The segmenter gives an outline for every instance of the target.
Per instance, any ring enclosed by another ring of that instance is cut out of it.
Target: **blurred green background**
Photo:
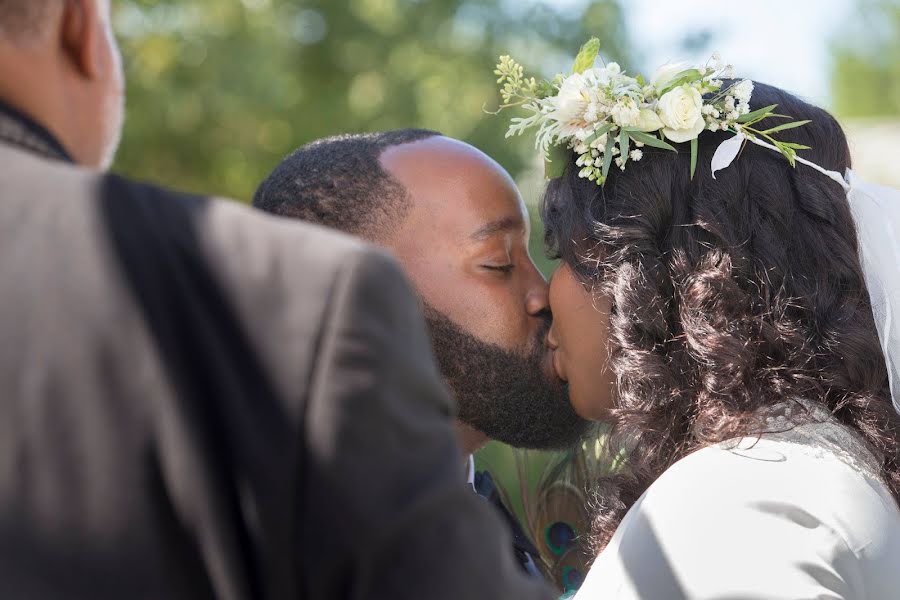
[[[703,0],[259,0],[115,0],[115,28],[124,52],[128,83],[128,120],[115,169],[121,173],[179,188],[249,201],[256,187],[283,156],[301,144],[326,135],[416,126],[436,129],[476,145],[502,163],[517,179],[529,204],[535,205],[543,184],[535,153],[528,139],[504,140],[507,118],[486,115],[483,108],[497,106],[494,66],[499,54],[510,53],[537,74],[549,75],[567,70],[579,45],[592,34],[602,39],[602,56],[617,60],[625,69],[647,72],[669,59],[705,57],[717,48],[743,72],[792,89],[804,81],[820,82],[825,95],[816,90],[794,90],[834,109],[851,136],[857,168],[872,179],[900,186],[900,171],[886,161],[900,153],[900,4],[895,0],[758,0],[752,12],[726,10],[722,3]],[[515,487],[515,469],[509,450],[493,443],[479,457],[509,488]],[[533,210],[533,255],[546,274],[553,268],[544,257],[539,223]],[[768,75],[785,66],[793,70],[774,82]]]

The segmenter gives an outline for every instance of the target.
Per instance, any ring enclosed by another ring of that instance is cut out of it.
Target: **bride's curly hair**
[[[697,172],[690,180],[690,151],[671,152],[644,147],[642,161],[629,163],[625,172],[613,168],[604,188],[579,177],[571,164],[563,177],[550,181],[542,206],[547,246],[596,294],[605,294],[613,303],[610,317],[611,367],[618,382],[607,442],[611,457],[625,451],[627,458],[617,472],[601,477],[595,499],[594,550],[603,549],[630,505],[672,464],[698,448],[738,436],[759,434],[766,431],[765,408],[797,398],[823,403],[839,421],[859,433],[882,461],[882,477],[900,502],[900,418],[891,403],[887,371],[879,343],[858,253],[857,236],[846,194],[836,182],[802,164],[794,168],[779,153],[747,144],[733,164],[712,178],[709,167],[716,146],[733,134],[707,131],[700,135]],[[839,124],[828,113],[774,87],[756,83],[752,109],[777,103],[777,112],[812,123],[775,134],[781,139],[811,146],[802,156],[825,168],[842,173],[851,166],[847,140]],[[773,117],[760,124],[780,123]]]

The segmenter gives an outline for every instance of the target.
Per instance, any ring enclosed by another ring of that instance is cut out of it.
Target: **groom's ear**
[[[75,73],[86,79],[93,80],[102,78],[106,62],[103,55],[105,44],[105,21],[108,16],[109,0],[63,0],[63,8],[59,26],[61,50]]]

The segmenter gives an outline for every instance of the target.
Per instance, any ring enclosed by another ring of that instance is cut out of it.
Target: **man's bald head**
[[[300,148],[283,160],[260,186],[252,200],[255,207],[282,216],[301,219],[362,237],[371,241],[382,242],[396,229],[397,223],[404,219],[410,206],[408,192],[382,165],[380,160],[383,153],[393,147],[439,136],[438,132],[420,129],[402,129],[388,132],[337,136],[318,140]]]

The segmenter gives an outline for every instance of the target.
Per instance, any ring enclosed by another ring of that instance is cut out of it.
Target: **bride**
[[[505,56],[498,67],[506,107],[521,105],[531,116],[513,120],[512,135],[535,127],[551,178],[542,206],[547,242],[561,260],[549,293],[555,323],[547,338],[559,377],[568,382],[572,404],[582,416],[608,423],[607,455],[624,457],[615,470],[598,480],[594,523],[597,556],[576,599],[703,599],[900,598],[900,417],[892,404],[890,364],[896,379],[898,314],[890,321],[889,279],[900,279],[900,199],[887,190],[842,177],[851,164],[847,140],[832,116],[775,87],[734,79],[730,68],[713,61],[705,66],[666,65],[650,81],[626,76],[614,62],[595,68],[597,43],[582,50],[572,75],[541,83],[526,79],[520,66]]]

